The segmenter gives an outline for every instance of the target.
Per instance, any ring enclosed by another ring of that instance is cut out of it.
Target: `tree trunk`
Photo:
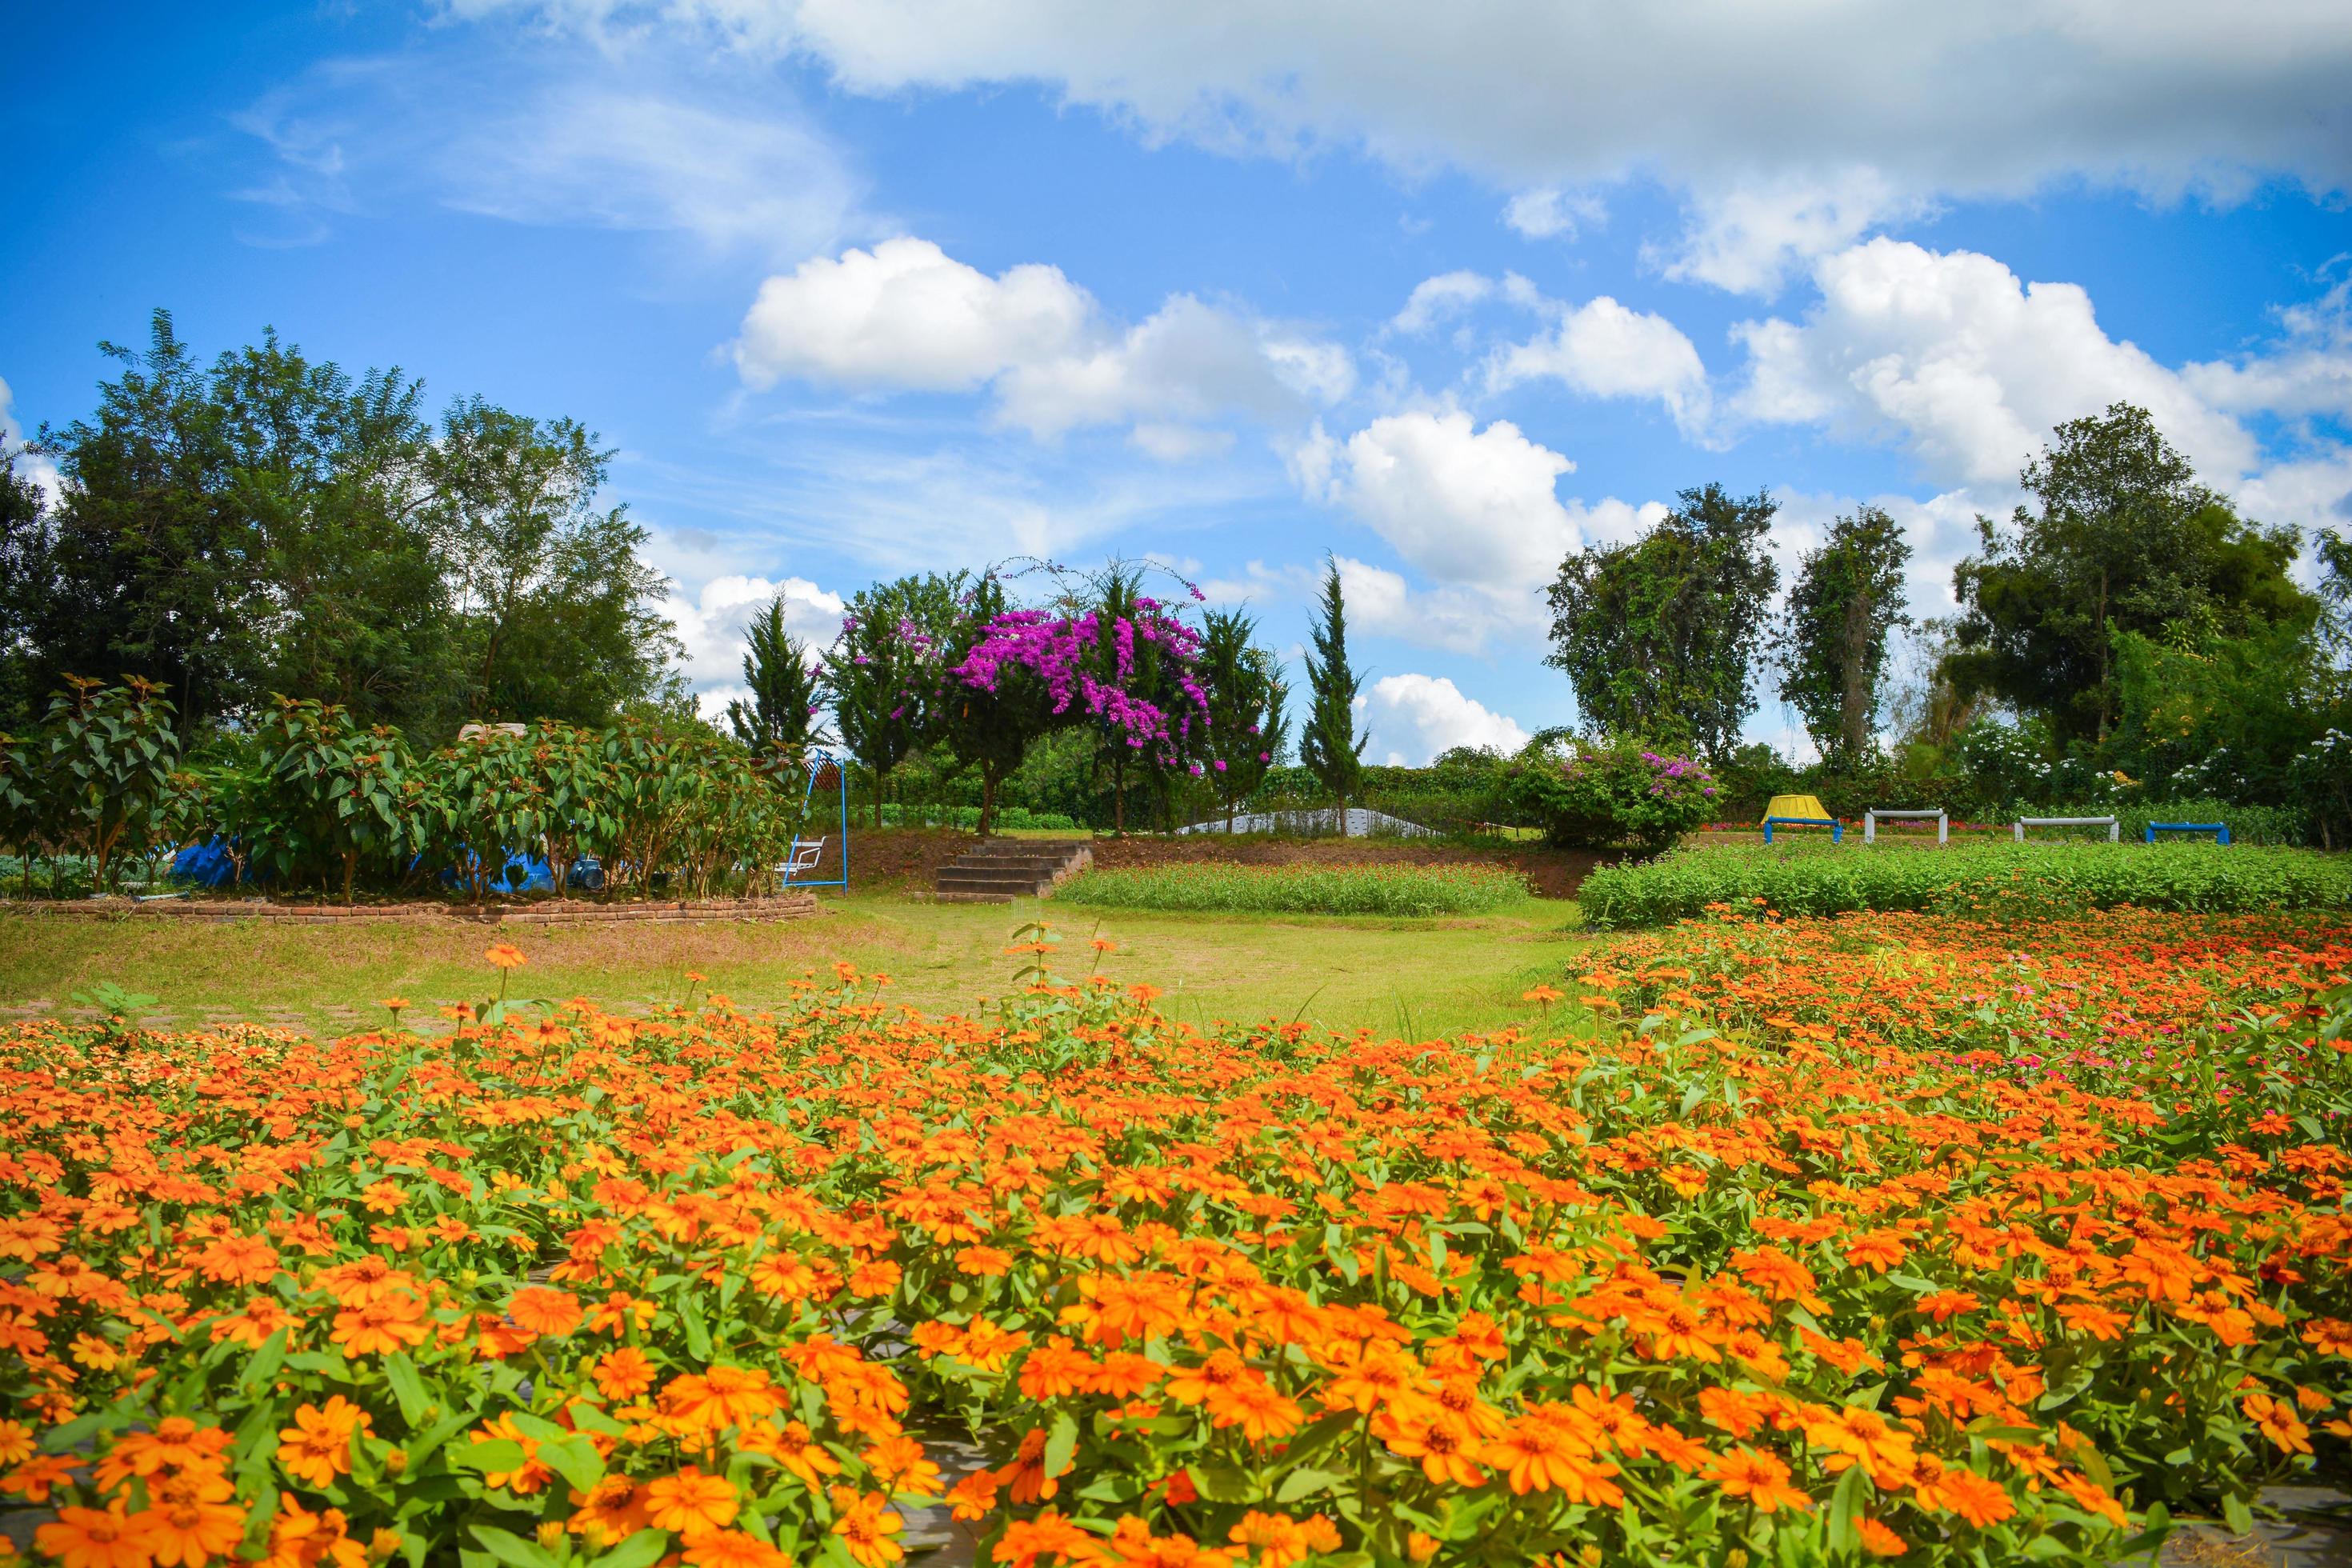
[[[984,761],[981,766],[982,798],[978,826],[978,834],[982,839],[990,836],[993,821],[993,809],[997,783],[993,769]]]

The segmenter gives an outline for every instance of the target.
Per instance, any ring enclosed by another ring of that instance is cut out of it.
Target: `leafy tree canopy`
[[[2115,634],[2239,637],[2278,624],[2309,627],[2319,605],[2286,576],[2297,552],[2294,533],[2246,521],[2196,479],[2191,463],[2165,438],[2146,409],[2117,402],[2101,415],[2068,421],[2020,476],[2035,505],[2017,507],[2006,526],[1979,518],[1981,550],[1955,569],[1955,592],[1965,612],[1957,628],[1960,647],[1946,665],[1956,688],[1988,693],[2026,712],[2048,715],[2059,742],[2104,738],[2120,715]]]
[[[1904,574],[1912,552],[1898,522],[1881,508],[1864,506],[1853,517],[1837,517],[1822,547],[1806,554],[1790,598],[1783,637],[1781,696],[1797,710],[1824,757],[1850,761],[1868,752],[1882,689],[1891,630],[1908,624]]]
[[[1765,547],[1776,505],[1765,491],[1742,499],[1714,483],[1680,492],[1679,506],[1642,539],[1621,546],[1592,546],[1567,558],[1549,592],[1553,651],[1546,662],[1568,673],[1588,730],[1599,733],[1688,740],[1711,757],[1728,753],[1756,704],[1752,677],[1762,652],[1780,569]]]

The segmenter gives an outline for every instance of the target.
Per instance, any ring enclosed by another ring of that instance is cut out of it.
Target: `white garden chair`
[[[828,838],[822,837],[813,839],[793,839],[789,859],[779,868],[782,880],[789,883],[794,876],[815,871],[821,861]]]

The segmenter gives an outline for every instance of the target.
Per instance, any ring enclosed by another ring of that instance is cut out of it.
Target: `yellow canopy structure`
[[[1782,795],[1772,796],[1764,814],[1767,818],[1788,820],[1833,821],[1833,817],[1815,795]]]

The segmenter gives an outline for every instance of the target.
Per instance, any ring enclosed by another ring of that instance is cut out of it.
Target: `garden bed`
[[[161,1539],[171,1499],[200,1499],[213,1556],[313,1563],[603,1563],[887,1567],[906,1512],[948,1495],[995,1562],[1507,1564],[1569,1561],[2105,1564],[2146,1553],[2183,1511],[2245,1519],[2262,1488],[2341,1462],[2352,1337],[2343,1014],[2325,1001],[2352,961],[2343,923],[2131,915],[2001,931],[1916,916],[1685,928],[1595,955],[1591,1013],[1542,1018],[1559,991],[1531,992],[1526,1028],[1411,1043],[1268,1023],[1204,1032],[1154,1013],[1146,988],[1053,984],[976,1016],[923,1017],[847,970],[836,990],[751,1016],[718,1001],[635,1018],[573,1003],[430,1039],[388,1028],[327,1042],[262,1026],[145,1034],[121,1022],[16,1025],[0,1044],[0,1237],[10,1252],[5,1489],[51,1512],[52,1552],[110,1531]]]
[[[530,926],[579,925],[638,921],[780,921],[803,918],[818,912],[814,894],[790,892],[769,898],[666,901],[551,900],[476,905],[427,900],[343,904],[289,902],[247,898],[196,897],[155,899],[0,900],[0,913],[33,917],[110,920],[152,919],[200,923],[263,921],[285,924],[338,925],[357,922],[446,922]]]
[[[2040,916],[2123,907],[2206,912],[2263,910],[2340,911],[2352,906],[2352,859],[2302,849],[2183,843],[2157,845],[2064,842],[1842,845],[1814,840],[1769,846],[1711,844],[1596,871],[1579,891],[1580,909],[1588,924],[1601,929],[1665,924],[1724,907],[1807,916],[1867,910]]]
[[[1505,868],[1475,865],[1178,865],[1088,870],[1058,890],[1056,901],[1101,908],[1224,913],[1284,913],[1412,917],[1495,913],[1524,903],[1530,896],[1525,878]]]

